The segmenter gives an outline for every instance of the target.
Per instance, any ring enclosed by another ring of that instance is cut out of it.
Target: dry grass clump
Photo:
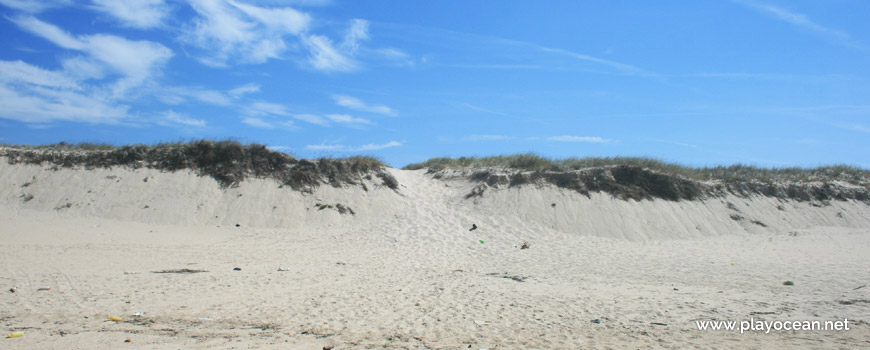
[[[419,163],[410,164],[402,169],[415,170],[425,168],[435,171],[447,169],[496,167],[526,171],[566,171],[618,166],[633,166],[652,170],[662,174],[677,175],[698,181],[717,180],[725,182],[760,182],[764,183],[787,182],[803,182],[841,180],[855,184],[866,184],[870,179],[870,170],[844,165],[834,165],[811,168],[790,167],[780,168],[767,168],[741,164],[727,166],[705,167],[698,168],[667,162],[652,158],[632,157],[596,157],[553,159],[546,158],[536,154],[529,154],[503,155],[484,157],[464,157],[456,158],[438,157]]]
[[[110,168],[117,166],[158,169],[163,171],[194,170],[200,175],[213,177],[224,187],[234,186],[248,177],[275,179],[297,190],[308,189],[327,183],[337,187],[347,184],[354,185],[360,183],[363,176],[370,173],[382,173],[385,166],[380,160],[370,157],[358,156],[341,159],[323,158],[315,160],[300,160],[286,154],[270,150],[259,144],[244,145],[238,142],[226,140],[222,141],[199,140],[186,143],[163,143],[152,146],[140,145],[114,147],[109,145],[91,144],[70,145],[65,143],[43,146],[3,146],[0,150],[0,155],[5,156],[10,164],[52,164],[58,167]]]
[[[439,172],[448,169],[481,169],[470,176],[473,181],[486,182],[490,186],[506,184],[512,186],[535,182],[545,182],[587,194],[591,192],[607,192],[625,199],[661,198],[670,200],[693,199],[711,195],[715,196],[729,193],[741,196],[756,194],[772,197],[785,198],[801,201],[857,200],[870,202],[870,170],[844,165],[823,166],[814,168],[765,168],[740,164],[725,166],[695,168],[650,158],[630,157],[598,157],[551,159],[534,154],[518,154],[486,157],[433,158],[421,163],[410,164],[403,169],[412,170],[428,168],[430,172]],[[851,187],[841,186],[847,182]]]

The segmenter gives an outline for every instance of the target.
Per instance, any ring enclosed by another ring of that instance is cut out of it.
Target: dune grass
[[[749,182],[775,183],[780,182],[804,182],[840,180],[856,184],[867,184],[870,179],[870,170],[847,165],[833,165],[810,168],[793,167],[771,168],[740,164],[710,167],[692,167],[651,158],[635,157],[596,157],[552,159],[535,154],[526,154],[504,155],[484,157],[470,157],[450,158],[444,157],[432,158],[423,162],[408,165],[402,169],[413,170],[427,168],[437,172],[446,169],[484,168],[496,167],[524,171],[541,171],[562,172],[593,168],[611,167],[624,165],[638,167],[669,175],[676,175],[697,181],[719,180],[726,183]]]
[[[231,186],[249,177],[272,178],[295,189],[311,188],[326,182],[335,186],[360,183],[363,175],[374,173],[383,178],[391,179],[390,175],[382,171],[385,166],[377,157],[355,156],[341,159],[323,158],[312,160],[300,160],[288,154],[270,150],[262,144],[244,144],[231,140],[198,140],[184,143],[178,142],[147,145],[116,146],[90,143],[73,144],[63,143],[38,146],[0,145],[0,155],[6,156],[9,163],[41,164],[48,163],[60,167],[108,168],[116,166],[141,167],[172,171],[191,169],[199,174],[213,177],[224,187]],[[395,188],[394,181],[385,181],[387,187]]]

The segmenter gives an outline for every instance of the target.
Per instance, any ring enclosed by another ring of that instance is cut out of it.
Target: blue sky
[[[514,1],[168,0],[0,0],[0,143],[44,144],[63,141],[121,144],[231,138],[260,144],[301,157],[376,155],[396,167],[438,156],[471,156],[533,152],[546,156],[648,156],[695,166],[741,163],[778,167],[845,163],[870,169],[870,13],[870,2],[861,0],[553,1]]]

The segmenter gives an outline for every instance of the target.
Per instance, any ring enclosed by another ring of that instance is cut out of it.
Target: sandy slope
[[[703,202],[621,201],[602,195],[585,196],[549,187],[488,190],[482,197],[464,198],[474,185],[464,180],[436,181],[422,171],[391,170],[402,186],[395,192],[370,181],[367,189],[321,187],[309,196],[281,187],[271,180],[249,180],[224,191],[213,180],[188,173],[165,173],[149,170],[48,170],[35,166],[11,166],[0,160],[0,286],[18,291],[0,293],[0,319],[5,331],[24,330],[25,337],[0,341],[2,348],[279,348],[318,349],[326,344],[341,349],[499,348],[503,349],[650,348],[767,348],[771,347],[852,348],[870,347],[870,287],[855,289],[870,282],[870,205],[836,201],[825,207],[758,197],[710,199]],[[852,330],[749,333],[696,330],[695,320],[747,320],[752,317],[768,320],[851,320]],[[183,268],[209,270],[193,274],[157,274],[152,271]],[[314,206],[320,203],[352,207],[356,216]],[[123,323],[107,321],[107,316],[123,316]],[[532,249],[516,248],[527,240]],[[42,285],[52,287],[51,291],[37,292]],[[474,222],[480,229],[467,231]]]

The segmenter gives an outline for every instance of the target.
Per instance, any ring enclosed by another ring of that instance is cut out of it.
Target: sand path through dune
[[[87,202],[88,191],[72,187],[41,188],[72,169],[42,174],[38,183],[22,188],[18,180],[31,178],[36,170],[14,170],[4,178],[15,188],[4,190],[0,210],[0,286],[18,290],[0,293],[0,321],[7,331],[22,330],[26,336],[0,342],[4,348],[269,348],[314,349],[333,344],[338,349],[478,349],[675,348],[865,347],[870,345],[870,287],[856,288],[870,283],[870,231],[864,225],[866,204],[834,203],[827,207],[773,202],[763,198],[711,200],[705,203],[656,201],[626,202],[603,196],[588,197],[552,188],[491,189],[480,198],[464,198],[476,184],[465,181],[441,181],[422,171],[391,171],[401,184],[397,192],[372,185],[368,190],[325,187],[309,195],[279,191],[273,181],[251,180],[240,187],[177,198],[176,208],[195,208],[200,201],[212,211],[195,220],[178,219],[178,214],[159,215],[165,208],[158,204],[145,216],[139,201],[154,199],[152,183],[205,185],[189,175],[157,173],[146,183],[142,173],[117,172],[118,180],[125,183],[129,209],[109,211],[99,199]],[[697,330],[696,320],[747,320],[752,317],[768,320],[852,320],[851,331],[747,333]],[[274,206],[283,218],[259,214],[260,226],[245,219],[245,200],[253,201],[269,214]],[[729,200],[743,215],[771,223],[767,228],[729,219]],[[343,203],[355,209],[356,216],[314,207],[316,203]],[[82,183],[105,180],[107,174],[76,173]],[[82,204],[57,211],[53,197]],[[24,203],[18,196],[24,189],[44,198]],[[181,269],[208,271],[197,273],[153,273]],[[108,316],[124,317],[122,322],[107,321]],[[527,240],[531,249],[517,248]]]

